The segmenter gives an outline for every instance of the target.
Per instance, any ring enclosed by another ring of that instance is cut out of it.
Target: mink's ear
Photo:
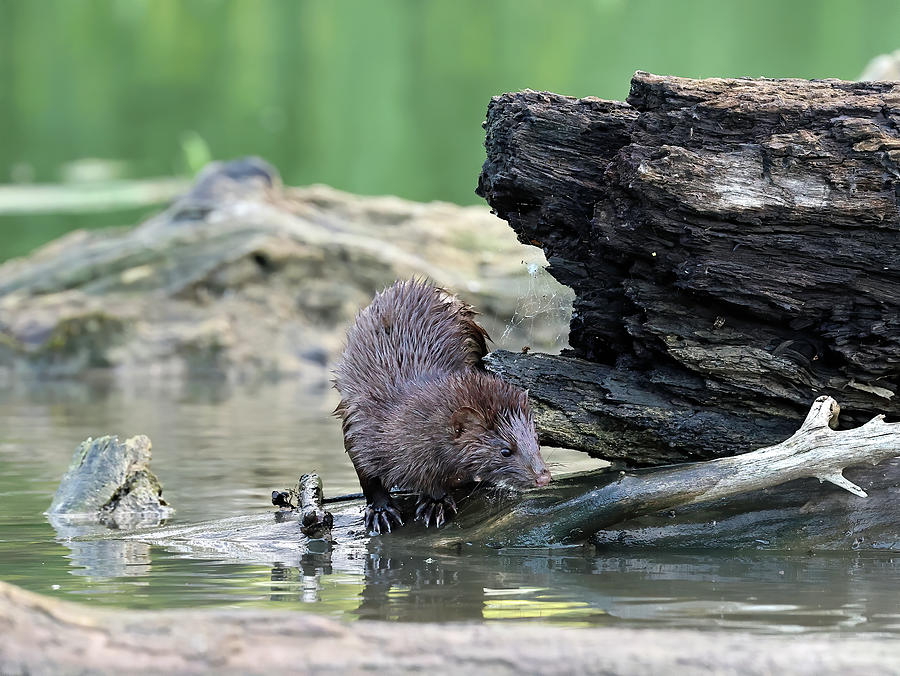
[[[454,437],[457,438],[465,432],[478,428],[484,429],[487,426],[483,416],[473,408],[466,406],[459,409],[454,412],[451,417],[450,422]]]

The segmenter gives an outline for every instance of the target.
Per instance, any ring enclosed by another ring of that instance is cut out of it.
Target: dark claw
[[[456,515],[458,512],[455,502],[450,495],[445,496],[444,505],[448,510],[452,510],[452,515]]]
[[[364,521],[367,531],[375,534],[390,533],[394,527],[403,525],[403,521],[399,512],[392,503],[383,503],[381,504],[373,504],[367,505],[365,512]]]
[[[445,522],[445,511],[443,505],[438,504],[435,508],[434,519],[436,528],[440,528]]]
[[[427,529],[433,523],[436,528],[440,528],[449,520],[450,516],[457,513],[457,508],[454,501],[450,496],[446,494],[439,498],[424,495],[420,496],[415,515],[416,520],[422,521]]]

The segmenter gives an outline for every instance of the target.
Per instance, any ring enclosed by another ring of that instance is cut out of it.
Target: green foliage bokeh
[[[856,77],[871,57],[900,47],[900,3],[892,1],[812,0],[571,0],[554,3],[535,0],[8,0],[0,0],[0,184],[24,172],[31,181],[60,181],[62,165],[83,157],[123,161],[128,178],[192,173],[205,159],[257,154],[276,164],[289,184],[320,182],[363,194],[390,193],[417,200],[443,199],[465,204],[479,201],[473,191],[483,154],[481,121],[491,95],[524,88],[624,99],[634,69],[689,76],[739,76]],[[0,218],[0,259],[70,227],[104,223],[115,216],[100,219],[55,217]],[[135,214],[120,214],[117,222],[127,223]]]

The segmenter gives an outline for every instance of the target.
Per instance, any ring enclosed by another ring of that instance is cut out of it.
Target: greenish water
[[[43,514],[78,442],[91,435],[148,433],[154,442],[153,467],[165,485],[165,496],[178,509],[172,525],[271,511],[270,490],[291,485],[301,471],[319,470],[329,495],[358,490],[353,470],[342,450],[339,426],[329,413],[334,404],[333,391],[286,383],[241,388],[220,383],[118,385],[102,382],[14,383],[0,390],[0,578],[44,594],[90,604],[142,608],[218,606],[299,609],[347,619],[383,619],[413,621],[535,621],[572,625],[684,627],[772,632],[900,632],[900,560],[895,555],[857,552],[825,556],[755,552],[598,552],[588,549],[417,555],[394,554],[375,537],[357,559],[331,559],[326,555],[288,553],[284,562],[248,563],[213,554],[190,555],[174,541],[167,549],[134,541],[81,541],[51,527]],[[555,471],[577,467],[580,454],[548,451],[547,460],[563,465]]]
[[[900,4],[893,2],[758,2],[582,0],[555,4],[526,0],[495,2],[226,0],[0,0],[0,181],[58,182],[70,178],[73,162],[89,157],[107,160],[104,171],[130,178],[192,173],[207,159],[259,153],[277,165],[289,184],[324,182],[354,192],[471,203],[483,152],[481,123],[490,95],[526,87],[622,100],[634,69],[693,76],[856,77],[871,56],[900,47]],[[333,392],[289,383],[236,387],[221,383],[114,383],[99,381],[0,384],[0,578],[48,595],[100,605],[152,608],[215,605],[296,608],[352,619],[538,621],[571,624],[729,628],[766,632],[843,631],[900,632],[900,560],[889,554],[855,552],[837,556],[736,552],[598,554],[587,550],[393,558],[373,543],[363,560],[347,566],[313,554],[296,563],[252,564],[131,542],[85,543],[53,529],[43,515],[76,444],[90,435],[147,433],[154,441],[154,465],[177,512],[173,524],[270,511],[269,492],[293,484],[298,473],[316,468],[331,495],[358,489],[333,417]],[[135,223],[148,209],[99,214],[0,216],[0,259],[21,254],[71,228]],[[549,455],[548,459],[573,467],[574,457]]]
[[[418,200],[477,201],[473,191],[483,155],[481,123],[491,95],[524,88],[624,99],[634,70],[693,76],[779,76],[856,78],[871,56],[900,48],[900,4],[891,0],[859,2],[836,0],[757,0],[749,3],[712,0],[576,0],[560,4],[528,0],[403,0],[322,2],[311,0],[0,0],[0,183],[18,180],[57,182],[71,173],[66,166],[85,157],[114,161],[114,172],[132,178],[191,173],[207,159],[259,154],[276,164],[289,184],[325,183],[361,194],[394,194]],[[72,227],[133,223],[143,212],[86,216],[0,217],[0,259],[18,255]]]

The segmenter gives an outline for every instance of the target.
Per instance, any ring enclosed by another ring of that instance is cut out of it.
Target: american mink
[[[370,305],[358,314],[354,325],[348,330],[346,347],[335,371],[335,386],[343,397],[334,414],[342,419],[345,448],[355,467],[367,503],[365,525],[377,534],[404,523],[388,492],[393,485],[420,493],[415,518],[439,528],[457,509],[447,490],[455,485],[480,481],[523,488],[548,485],[551,476],[542,458],[527,393],[480,369],[489,335],[475,320],[473,308],[448,292],[420,280],[399,281],[376,295]]]

